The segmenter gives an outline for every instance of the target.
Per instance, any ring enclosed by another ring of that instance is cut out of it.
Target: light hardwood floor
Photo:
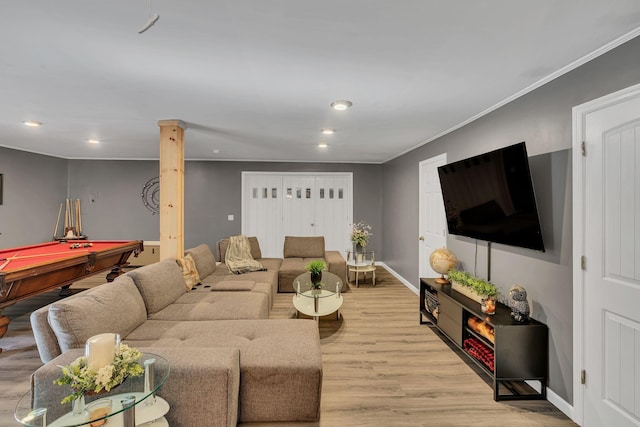
[[[379,267],[376,288],[367,282],[345,294],[341,321],[323,318],[319,323],[322,346],[324,371],[321,422],[308,425],[324,427],[449,426],[570,426],[576,425],[547,401],[493,402],[491,387],[430,328],[418,322],[418,297],[387,272]],[[57,299],[57,292],[52,292],[15,305],[4,311],[13,318],[8,334],[0,340],[4,352],[0,354],[0,426],[15,426],[12,411],[19,397],[28,389],[30,373],[41,365],[29,325],[28,315],[31,310]],[[295,318],[290,294],[277,294],[271,318]]]

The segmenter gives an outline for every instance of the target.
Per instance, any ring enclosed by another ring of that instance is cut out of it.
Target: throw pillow
[[[198,272],[196,268],[195,261],[191,255],[192,254],[186,254],[185,258],[180,258],[176,260],[179,266],[181,267],[186,287],[188,291],[192,289],[196,284],[200,283],[200,278]]]

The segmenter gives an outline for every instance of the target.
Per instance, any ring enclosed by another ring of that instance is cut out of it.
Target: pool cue
[[[66,230],[67,224],[67,215],[66,204],[65,206],[65,214],[64,221],[63,236],[61,237],[65,237],[64,234],[65,234],[64,230]],[[66,201],[64,202],[66,203]]]
[[[64,236],[62,237],[66,237],[67,229],[69,226],[69,199],[66,199],[65,204],[65,222],[64,226],[65,226],[64,232]]]
[[[26,259],[40,257],[45,256],[65,254],[74,254],[80,252],[88,252],[89,250],[90,249],[85,249],[79,248],[79,249],[72,252],[67,251],[63,252],[58,252],[39,254],[21,256],[17,256],[17,254],[11,257],[7,258],[0,258],[0,260],[6,260],[6,261],[0,268],[0,269],[10,261],[16,259]]]
[[[78,235],[81,236],[83,235],[82,230],[82,225],[81,206],[81,200],[79,199],[77,200],[78,204]]]
[[[61,203],[60,205],[56,223],[53,234],[53,239],[55,240],[57,235],[57,231],[59,226],[60,218],[63,204]]]
[[[80,203],[80,199],[76,199],[76,208],[77,214],[76,212],[77,224],[77,232],[78,236],[81,236],[82,235],[81,230],[81,220]]]
[[[9,262],[17,256],[18,256],[19,252],[16,252],[13,257],[7,258],[5,262],[1,265],[0,266],[0,270],[2,270],[5,266],[9,264]]]
[[[75,238],[75,213],[74,202],[71,198],[69,201],[70,205],[70,215],[71,213],[70,222],[70,227],[72,227],[74,236]]]

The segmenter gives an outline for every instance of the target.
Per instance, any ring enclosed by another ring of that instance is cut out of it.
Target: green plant
[[[483,296],[496,297],[498,293],[497,287],[484,279],[474,276],[469,273],[455,269],[451,269],[448,274],[449,280],[456,282],[461,285],[470,288],[478,294]]]
[[[325,269],[326,265],[323,261],[319,260],[313,260],[306,265],[306,269],[311,273],[315,274],[319,273]]]
[[[454,281],[462,285],[466,285],[467,277],[467,273],[461,271],[456,269],[457,268],[452,268],[448,273],[448,278],[450,281]]]

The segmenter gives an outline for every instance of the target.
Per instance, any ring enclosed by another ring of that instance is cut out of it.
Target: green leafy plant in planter
[[[319,289],[321,286],[322,271],[326,268],[326,264],[320,260],[313,260],[306,265],[306,269],[310,272],[311,280],[314,289]]]
[[[448,276],[449,280],[457,283],[472,290],[479,295],[486,297],[490,297],[495,298],[498,294],[497,287],[484,279],[474,276],[469,273],[458,270],[454,268],[449,271]]]

